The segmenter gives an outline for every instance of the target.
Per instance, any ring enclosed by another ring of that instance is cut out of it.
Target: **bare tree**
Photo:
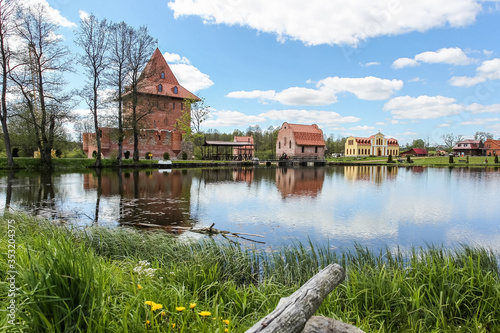
[[[63,73],[71,70],[71,64],[69,58],[69,50],[62,43],[62,37],[57,34],[58,26],[50,21],[46,8],[42,5],[32,6],[18,11],[18,23],[16,30],[24,45],[25,52],[19,58],[19,67],[10,74],[17,86],[20,93],[25,101],[28,112],[28,119],[33,124],[37,145],[40,150],[41,161],[44,167],[51,168],[51,153],[54,143],[57,127],[62,121],[68,119],[72,101],[71,95],[62,91],[66,83],[62,77]]]
[[[108,73],[108,81],[110,86],[114,87],[116,90],[115,98],[118,104],[118,156],[117,158],[119,167],[122,163],[123,143],[124,137],[123,114],[123,94],[125,93],[127,61],[128,46],[130,45],[131,29],[124,21],[111,26],[110,33],[110,70]]]
[[[79,63],[83,65],[88,79],[84,87],[81,91],[81,95],[84,99],[93,115],[94,124],[94,128],[96,136],[97,152],[95,167],[98,168],[101,166],[101,144],[98,111],[103,105],[100,93],[104,72],[109,65],[109,59],[107,56],[109,41],[108,35],[110,30],[106,19],[100,20],[96,18],[92,13],[87,17],[81,19],[79,30],[77,32],[76,44],[82,48],[85,53],[80,57]]]
[[[8,112],[6,97],[8,86],[8,78],[11,71],[10,60],[13,55],[13,52],[9,45],[9,39],[11,38],[13,29],[13,18],[15,17],[16,3],[14,0],[0,0],[0,63],[2,74],[2,78],[1,83],[2,87],[1,94],[1,104],[0,121],[2,125],[7,161],[9,166],[12,167],[15,165],[12,154],[11,145],[7,122]]]
[[[138,29],[131,29],[129,33],[130,38],[129,42],[129,46],[127,54],[127,67],[130,83],[130,92],[131,122],[133,133],[134,146],[133,159],[135,162],[139,162],[139,150],[138,146],[139,142],[139,123],[147,114],[147,112],[140,112],[138,109],[138,103],[141,84],[145,82],[145,78],[150,75],[155,75],[151,71],[146,74],[143,70],[149,59],[154,49],[155,39],[149,35],[147,27],[143,26]]]
[[[493,134],[489,132],[485,132],[477,131],[474,135],[474,139],[476,140],[480,140],[484,142],[485,141],[489,139],[493,139]]]
[[[461,141],[463,138],[463,136],[461,135],[455,135],[452,133],[448,134],[441,135],[444,142],[444,147],[445,145],[446,149],[451,150],[456,143]]]
[[[191,111],[191,128],[195,133],[199,133],[201,130],[201,125],[208,117],[210,113],[210,106],[205,105],[205,99],[201,97],[201,100],[185,99],[189,104],[189,108],[186,109]]]

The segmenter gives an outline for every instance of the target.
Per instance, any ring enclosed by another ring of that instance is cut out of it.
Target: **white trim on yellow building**
[[[344,156],[353,156],[357,157],[362,156],[381,156],[385,157],[389,155],[398,156],[400,152],[399,145],[396,139],[392,138],[387,138],[380,132],[367,138],[350,136],[346,141],[345,146]]]

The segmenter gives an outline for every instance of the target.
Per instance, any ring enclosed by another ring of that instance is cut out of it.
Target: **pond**
[[[0,176],[0,204],[2,209],[29,211],[34,214],[57,220],[65,220],[80,226],[95,224],[115,227],[132,223],[150,223],[168,226],[205,227],[215,223],[214,227],[220,230],[263,235],[263,239],[250,237],[266,243],[258,246],[272,247],[290,244],[297,241],[327,244],[333,248],[350,248],[357,243],[373,250],[398,246],[403,249],[430,244],[454,247],[460,244],[478,245],[500,250],[500,202],[499,198],[500,172],[499,168],[442,168],[367,166],[328,166],[301,168],[277,168],[273,167],[196,169],[106,171],[85,173],[39,174],[27,172],[3,172]]]

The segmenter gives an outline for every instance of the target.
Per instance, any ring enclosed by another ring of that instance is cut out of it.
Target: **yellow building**
[[[367,138],[350,136],[352,137],[347,138],[345,145],[345,149],[344,156],[355,156],[357,157],[362,156],[389,156],[387,155],[398,156],[399,154],[399,145],[397,140],[393,138],[387,138],[380,132]]]

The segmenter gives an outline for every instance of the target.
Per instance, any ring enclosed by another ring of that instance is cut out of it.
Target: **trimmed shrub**
[[[394,162],[391,154],[389,154],[388,158],[387,163],[393,163]]]
[[[130,155],[130,150],[129,152],[128,150],[124,152],[124,155],[125,159],[129,159]]]
[[[146,152],[145,154],[145,158],[149,160],[152,159],[152,155],[153,156],[151,152]]]
[[[450,156],[449,157],[449,162],[450,164],[454,163],[454,159],[452,155]]]
[[[499,160],[498,155],[495,155],[494,163],[499,163]]]
[[[408,163],[411,163],[412,162],[411,157],[410,155],[407,155],[407,159],[406,159]]]
[[[187,152],[183,151],[181,157],[182,155],[182,160],[187,160],[188,156]]]
[[[164,152],[163,155],[163,160],[170,160],[170,156],[169,152]]]

